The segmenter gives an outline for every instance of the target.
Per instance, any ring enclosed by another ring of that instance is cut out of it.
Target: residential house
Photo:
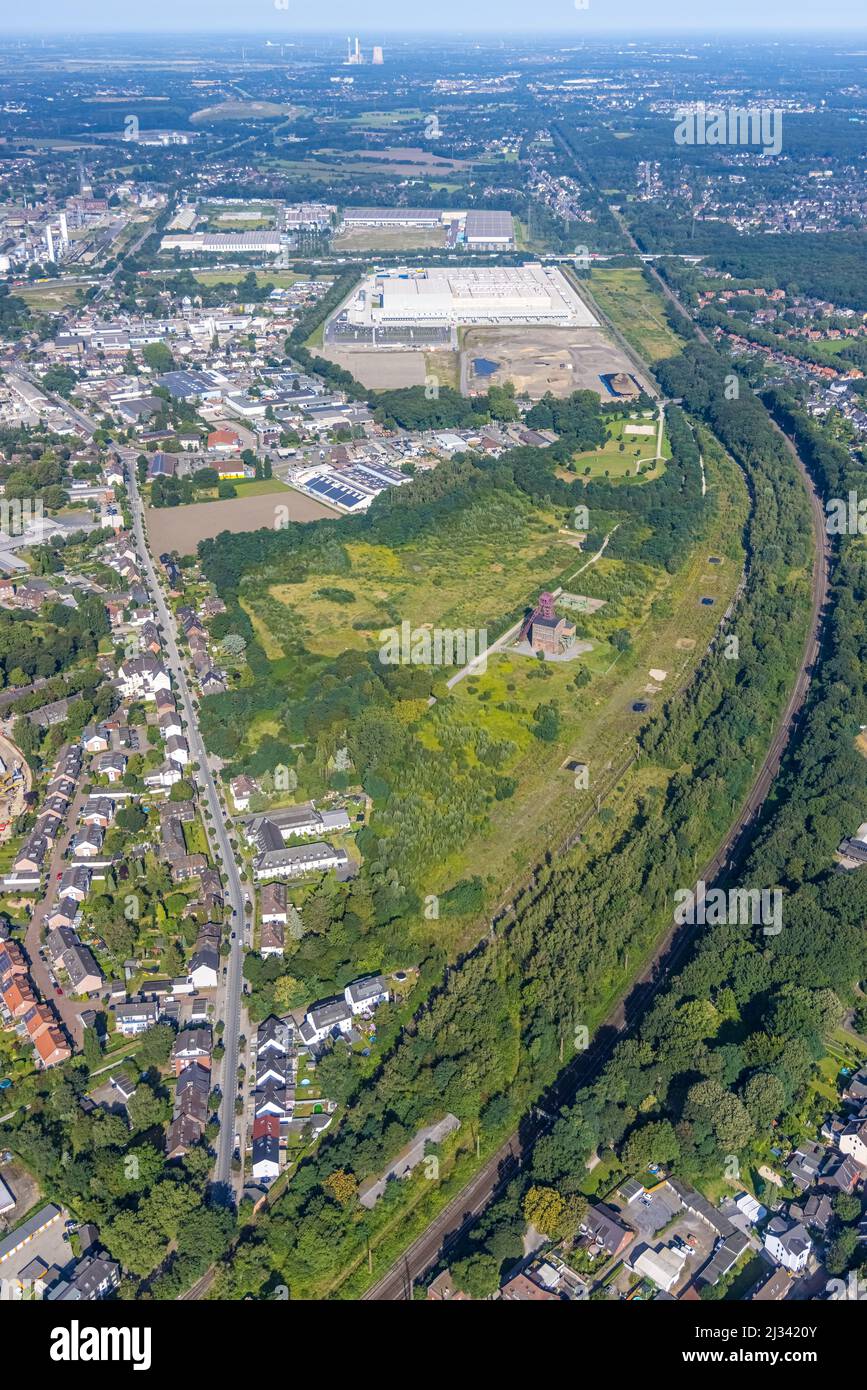
[[[135,1036],[145,1031],[156,1024],[160,1017],[160,1008],[156,1001],[137,1000],[129,1003],[117,1005],[114,1011],[118,1031],[125,1036]]]
[[[37,1035],[34,1039],[34,1046],[41,1064],[44,1069],[58,1064],[68,1059],[71,1055],[71,1050],[59,1028],[51,1027]]]
[[[204,1128],[208,1117],[208,1103],[211,1086],[210,1066],[204,1066],[199,1062],[193,1062],[186,1065],[177,1077],[175,1095],[175,1114],[185,1114],[191,1117]]]
[[[802,1205],[797,1206],[793,1203],[789,1204],[788,1213],[791,1218],[804,1224],[808,1229],[816,1232],[821,1236],[826,1235],[834,1217],[833,1207],[829,1196],[823,1193],[813,1193]]]
[[[821,1179],[822,1185],[837,1191],[853,1193],[864,1175],[863,1171],[859,1167],[855,1158],[851,1155],[832,1155],[822,1170]]]
[[[260,1024],[257,1033],[256,1047],[258,1056],[287,1056],[290,1046],[290,1027],[286,1022],[272,1015]]]
[[[853,1121],[846,1126],[839,1138],[839,1148],[842,1153],[851,1157],[862,1167],[867,1167],[867,1119],[859,1119]]]
[[[271,1079],[254,1092],[252,1097],[253,1113],[256,1118],[266,1115],[276,1117],[281,1124],[288,1124],[292,1117],[294,1106],[294,1089]]]
[[[70,897],[60,898],[57,904],[48,915],[46,919],[46,925],[52,931],[60,929],[72,929],[77,919],[80,907],[79,902]]]
[[[4,941],[0,948],[0,980],[6,981],[11,976],[24,976],[29,971],[20,947],[13,941]]]
[[[49,844],[48,840],[44,834],[33,830],[24,842],[13,861],[13,871],[18,874],[32,873],[37,874],[41,873],[46,858],[48,854]]]
[[[26,1013],[23,1018],[24,1023],[31,1041],[35,1042],[36,1038],[46,1031],[56,1027],[57,1019],[50,1006],[44,1003],[39,1003]]]
[[[382,976],[377,975],[355,981],[345,987],[344,997],[353,1015],[367,1015],[389,999],[389,989]]]
[[[846,1087],[843,1093],[844,1099],[861,1105],[867,1100],[867,1066],[861,1068],[849,1077]]]
[[[63,957],[63,965],[68,975],[74,994],[87,995],[95,992],[101,988],[104,977],[91,951],[84,945],[77,943],[66,950]]]
[[[771,1302],[782,1301],[789,1297],[794,1286],[792,1277],[785,1268],[778,1267],[767,1277],[763,1276],[761,1282],[755,1286],[749,1296],[749,1301],[764,1302]]]
[[[108,796],[95,796],[89,798],[83,807],[80,818],[83,824],[90,826],[98,826],[105,829],[110,826],[114,818],[115,809],[113,801]]]
[[[58,893],[61,898],[69,898],[79,903],[84,900],[90,889],[92,873],[88,867],[79,865],[68,869],[63,873],[58,886]]]
[[[633,1229],[623,1224],[614,1210],[603,1203],[590,1205],[580,1225],[581,1234],[587,1237],[590,1244],[603,1251],[608,1258],[618,1255],[630,1244],[634,1237]]]
[[[523,1273],[512,1276],[500,1289],[499,1294],[500,1299],[507,1301],[562,1301],[557,1293],[553,1292]],[[458,1292],[451,1295],[452,1301],[466,1299],[467,1295]]]
[[[282,957],[284,953],[284,928],[281,923],[272,921],[262,923],[260,931],[260,955],[264,957],[275,956]]]
[[[172,1059],[177,1077],[185,1068],[194,1062],[207,1070],[211,1068],[212,1037],[210,1028],[202,1027],[185,1029],[176,1036],[172,1049]]]
[[[150,773],[145,774],[144,779],[145,785],[149,787],[158,787],[169,788],[176,783],[182,780],[183,774],[181,768],[177,763],[167,761]]]
[[[167,709],[158,715],[158,725],[162,736],[164,740],[174,737],[182,737],[183,731],[181,718],[175,709]]]
[[[349,866],[349,857],[345,851],[320,842],[307,846],[268,850],[256,856],[253,861],[254,877],[259,880],[271,878],[292,878],[311,871],[324,871],[331,868],[344,869]]]
[[[272,1182],[280,1173],[280,1122],[278,1117],[273,1115],[261,1115],[254,1119],[252,1130],[252,1146],[251,1169],[254,1182],[265,1184]]]
[[[348,1033],[352,1025],[352,1013],[344,998],[334,998],[313,1005],[306,1013],[304,1022],[299,1030],[299,1036],[306,1046],[315,1046],[329,1038]]]
[[[47,953],[55,965],[62,965],[62,960],[66,951],[77,944],[78,939],[75,933],[69,925],[62,925],[49,931],[46,937],[46,949]]]
[[[82,747],[91,754],[106,752],[110,746],[109,732],[104,725],[88,725],[84,730],[81,739]]]
[[[345,808],[318,811],[311,801],[300,805],[274,809],[263,815],[255,816],[246,824],[246,832],[249,843],[256,845],[262,851],[276,847],[295,838],[308,838],[348,831],[352,826]],[[278,832],[279,839],[273,835],[271,827]],[[266,835],[262,839],[263,829]]]
[[[187,766],[190,761],[190,750],[186,739],[181,736],[174,735],[167,738],[165,746],[168,761],[175,763],[182,767]]]
[[[76,1262],[72,1271],[50,1290],[47,1295],[48,1301],[95,1301],[109,1296],[120,1284],[121,1268],[118,1263],[97,1255],[88,1255]]]
[[[38,1002],[27,976],[13,976],[9,975],[4,981],[0,989],[4,1005],[13,1019],[23,1018]]]
[[[277,882],[265,884],[261,890],[259,901],[260,920],[264,924],[275,923],[285,926],[288,920],[287,911],[287,890],[285,884]]]
[[[185,882],[199,875],[207,864],[207,857],[199,852],[175,857],[172,862],[172,878],[174,883]]]
[[[144,655],[125,660],[118,669],[117,685],[124,698],[153,700],[159,690],[169,690],[171,686],[170,676],[160,661],[149,655]]]
[[[121,781],[126,770],[128,760],[122,751],[114,751],[100,755],[96,764],[96,770],[99,775],[104,775],[113,784]]]
[[[100,854],[104,841],[104,831],[98,826],[92,826],[76,833],[72,846],[73,853],[76,858],[90,859],[95,858]]]
[[[198,989],[216,988],[218,983],[220,960],[218,950],[209,946],[196,950],[191,958],[188,975],[189,981]]]
[[[193,1117],[183,1113],[174,1118],[168,1128],[166,1138],[166,1156],[170,1159],[182,1157],[202,1138],[203,1128]]]
[[[28,975],[28,966],[20,947],[14,941],[6,940],[0,946],[0,979],[4,979],[10,975]]]
[[[815,1184],[827,1152],[824,1146],[811,1142],[805,1142],[795,1151],[786,1165],[796,1186],[803,1190]]]
[[[291,1074],[291,1063],[288,1056],[268,1052],[257,1056],[255,1078],[257,1091],[271,1084],[284,1087],[288,1084]]]
[[[243,812],[248,810],[251,796],[259,790],[258,783],[251,777],[245,774],[241,774],[230,781],[230,788],[236,811]]]
[[[785,1216],[778,1215],[773,1217],[764,1232],[764,1247],[770,1258],[794,1275],[800,1273],[807,1267],[812,1247],[811,1239],[804,1225]]]

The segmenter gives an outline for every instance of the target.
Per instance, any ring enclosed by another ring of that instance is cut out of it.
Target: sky
[[[842,33],[867,30],[867,8],[863,0],[836,0],[833,5],[819,6],[812,0],[725,0],[725,4],[710,4],[705,0],[568,0],[468,0],[432,0],[411,7],[401,0],[320,0],[314,7],[299,0],[151,0],[125,5],[113,0],[31,0],[19,7],[3,0],[0,33],[150,32],[239,31],[249,34],[298,31],[363,33],[368,41],[401,31],[440,33],[454,37],[475,32],[497,33],[528,29],[559,34],[684,32],[758,32],[781,37],[797,32]]]

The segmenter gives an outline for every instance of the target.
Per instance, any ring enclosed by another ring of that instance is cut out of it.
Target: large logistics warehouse
[[[404,326],[409,330],[415,325],[441,325],[445,326],[529,324],[594,327],[598,322],[558,268],[531,264],[520,267],[490,267],[432,268],[411,272],[406,270],[369,276],[331,323],[349,331]]]
[[[513,221],[511,212],[480,210],[471,210],[467,212],[464,227],[464,239],[468,248],[481,249],[510,249],[513,245]]]
[[[435,227],[442,225],[442,212],[437,209],[421,208],[345,208],[343,214],[343,223],[346,228],[355,227]]]
[[[342,215],[342,232],[356,228],[403,229],[433,229],[444,226],[448,229],[450,247],[462,243],[469,249],[478,250],[507,251],[514,248],[513,216],[510,211],[481,209],[453,210],[414,208],[367,208],[345,208]]]

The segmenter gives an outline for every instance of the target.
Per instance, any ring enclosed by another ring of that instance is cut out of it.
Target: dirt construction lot
[[[192,504],[170,508],[146,508],[146,523],[151,546],[157,553],[176,551],[179,555],[194,554],[200,540],[216,536],[225,531],[236,533],[274,527],[281,521],[310,521],[335,516],[336,512],[309,497],[290,488],[281,491],[228,500]]]
[[[349,371],[361,384],[369,389],[392,389],[425,384],[425,355],[423,351],[392,349],[339,348],[327,345],[319,350],[320,355]]]
[[[462,356],[462,388],[465,394],[485,392],[491,384],[500,385],[513,380],[517,392],[537,399],[548,392],[563,398],[578,389],[595,389],[604,400],[613,399],[601,379],[602,375],[623,371],[635,375],[632,365],[619,347],[610,341],[601,328],[485,328],[469,328],[464,334]],[[475,356],[498,362],[498,369],[490,375],[478,379],[473,375],[472,360]]]

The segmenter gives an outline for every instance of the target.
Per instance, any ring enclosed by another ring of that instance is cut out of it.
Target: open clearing
[[[486,391],[490,385],[500,385],[512,380],[518,394],[539,398],[547,392],[559,397],[567,396],[577,389],[593,389],[606,401],[613,398],[600,377],[623,370],[634,376],[635,371],[622,349],[599,328],[528,327],[474,328],[464,331],[462,345],[462,381],[465,394]],[[496,371],[482,378],[473,378],[471,363],[476,356],[498,363]]]
[[[618,419],[607,422],[608,439],[600,449],[575,454],[570,467],[556,469],[559,477],[571,482],[576,475],[590,479],[601,477],[629,479],[646,483],[659,477],[665,468],[665,459],[670,458],[670,446],[666,432],[663,428],[662,449],[663,460],[656,460],[657,427],[655,423],[650,427],[650,437],[635,436],[628,433],[630,422]]]
[[[264,494],[164,508],[146,508],[146,520],[151,546],[158,553],[175,551],[180,555],[193,554],[201,540],[214,537],[225,531],[236,533],[274,527],[278,516],[277,507],[286,508],[279,515],[287,520],[303,522],[332,517],[337,513],[315,500],[288,487]]]
[[[420,351],[392,349],[388,350],[341,348],[328,344],[318,348],[319,355],[349,371],[364,386],[370,389],[390,389],[424,384],[426,372],[425,353]]]
[[[469,173],[474,165],[472,161],[443,157],[423,148],[406,146],[381,149],[362,148],[354,150],[319,149],[313,152],[314,156],[322,154],[330,156],[338,155],[353,161],[359,159],[401,168],[405,167],[417,173],[429,172],[436,173],[462,172]]]
[[[23,300],[30,309],[46,312],[63,309],[82,302],[84,292],[81,286],[65,283],[61,280],[53,280],[45,283],[28,284],[14,290],[14,294]]]
[[[651,363],[673,355],[683,349],[684,343],[667,324],[661,300],[644,280],[641,271],[634,267],[608,269],[592,269],[589,289],[600,307],[627,340]]]
[[[300,108],[287,104],[281,104],[265,101],[254,101],[226,100],[218,104],[200,109],[189,117],[191,124],[230,121],[251,121],[265,119],[287,118],[299,114]]]
[[[219,283],[236,284],[243,280],[251,272],[240,270],[198,270],[193,272],[194,278],[200,283],[206,286],[211,286]],[[255,270],[256,284],[260,288],[268,284],[282,288],[289,287],[300,279],[307,279],[296,272],[285,270]],[[326,276],[317,276],[318,280],[331,278]]]
[[[334,250],[353,250],[358,251],[379,250],[385,252],[445,247],[446,243],[446,229],[442,227],[431,228],[385,227],[350,227],[332,240]]]
[[[367,111],[358,116],[351,118],[348,124],[361,128],[373,128],[382,129],[424,119],[424,112],[419,108],[403,108],[385,112],[375,111]]]

